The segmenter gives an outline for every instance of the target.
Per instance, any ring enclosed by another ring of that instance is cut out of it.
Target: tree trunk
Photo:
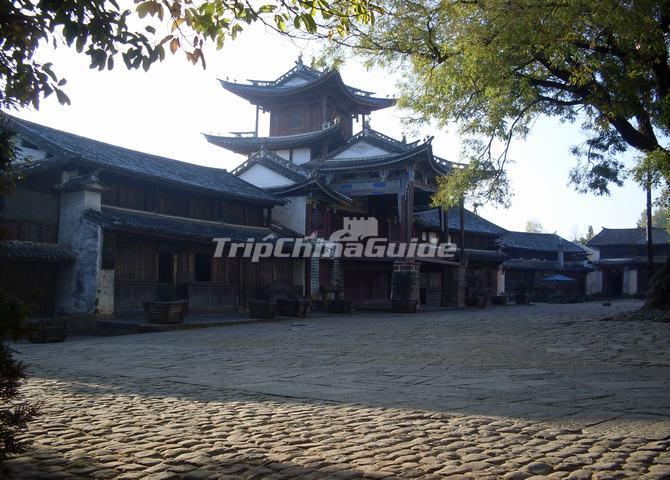
[[[670,311],[670,257],[669,255],[664,265],[655,275],[652,279],[648,288],[643,309],[656,309]]]
[[[648,279],[650,283],[655,273],[654,268],[653,238],[652,193],[651,182],[647,183],[646,196],[646,221],[647,250],[648,264]]]

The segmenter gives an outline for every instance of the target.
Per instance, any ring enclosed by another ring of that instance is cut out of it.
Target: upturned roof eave
[[[333,124],[319,130],[293,135],[279,136],[257,137],[222,136],[202,133],[209,143],[225,148],[236,153],[248,155],[258,151],[263,148],[271,150],[278,150],[290,148],[312,147],[319,144],[322,141],[335,135],[341,131],[341,122],[333,122]]]
[[[380,167],[402,162],[425,152],[431,153],[432,149],[429,142],[428,142],[406,151],[398,154],[364,158],[358,159],[345,159],[341,160],[333,159],[317,162],[309,162],[305,167],[316,171],[331,172],[351,170],[362,170]],[[333,165],[336,161],[338,165]]]
[[[316,178],[310,178],[300,182],[288,186],[269,188],[268,190],[277,195],[284,196],[282,195],[290,196],[293,194],[303,192],[311,187],[315,187],[323,194],[336,201],[349,204],[353,201],[351,198],[338,192],[324,184]]]
[[[218,79],[224,89],[247,100],[254,104],[259,105],[262,99],[267,99],[287,97],[302,94],[331,82],[335,82],[335,85],[343,95],[351,101],[371,111],[390,107],[396,104],[396,99],[386,99],[379,97],[375,97],[355,94],[356,89],[348,86],[344,83],[338,71],[332,70],[313,80],[302,84],[291,86],[262,85],[242,84],[221,79]]]

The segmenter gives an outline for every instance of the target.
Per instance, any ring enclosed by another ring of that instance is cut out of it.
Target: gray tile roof
[[[314,160],[303,165],[304,168],[324,173],[348,171],[354,169],[366,169],[377,168],[397,163],[425,153],[429,159],[432,157],[432,151],[430,143],[425,143],[397,153],[351,159],[320,159]]]
[[[501,263],[510,257],[506,254],[496,251],[491,250],[469,249],[465,249],[465,252],[468,258],[468,259],[476,261],[486,261],[490,262]],[[457,258],[458,256],[458,251],[457,252]]]
[[[634,256],[636,257],[612,258],[601,259],[597,261],[593,261],[592,263],[597,266],[607,266],[630,265],[648,265],[648,258],[645,256]],[[659,255],[653,257],[654,264],[663,264],[667,261],[667,256]]]
[[[343,81],[338,71],[334,70],[319,71],[300,63],[274,81],[251,80],[249,85],[218,79],[223,88],[253,103],[261,102],[265,99],[275,97],[284,97],[298,94],[316,87],[329,84],[338,89],[350,100],[360,105],[365,109],[369,111],[390,107],[396,103],[395,99],[375,97],[371,93],[346,85]],[[302,83],[290,82],[296,79],[301,79]]]
[[[234,152],[247,155],[251,153],[259,151],[263,147],[269,150],[275,150],[305,147],[311,147],[328,138],[339,135],[341,130],[341,122],[332,122],[323,128],[316,131],[292,135],[264,137],[248,136],[221,136],[205,134],[207,141],[215,145],[220,146]]]
[[[393,153],[399,153],[413,148],[417,146],[420,141],[408,142],[402,140],[398,140],[384,134],[368,127],[364,127],[361,131],[347,140],[346,144],[328,153],[327,158],[331,158],[345,151],[355,144],[360,142],[364,142],[378,147]]]
[[[31,260],[57,262],[75,261],[75,256],[69,249],[62,245],[50,243],[12,240],[0,241],[0,259],[9,260]]]
[[[551,233],[539,233],[519,232],[509,231],[501,237],[503,249],[507,248],[533,251],[550,252],[557,252],[562,248],[565,253],[587,253],[586,249],[555,234]]]
[[[352,199],[345,195],[336,191],[330,186],[325,184],[316,177],[311,177],[291,185],[267,188],[268,191],[281,196],[294,196],[298,194],[304,195],[303,194],[308,191],[316,191],[335,201],[345,203],[351,203]]]
[[[260,240],[273,233],[280,237],[285,234],[284,230],[275,232],[272,228],[262,227],[251,227],[226,224],[219,222],[196,220],[135,211],[111,207],[103,207],[101,211],[90,209],[85,211],[85,218],[107,230],[161,235],[198,241],[210,241],[214,238],[229,238],[233,241],[245,241],[249,238]]]
[[[419,154],[424,153],[431,167],[439,174],[445,174],[450,172],[456,164],[434,155],[432,149],[432,136],[423,142],[417,141],[409,142],[398,140],[383,134],[366,126],[362,131],[353,136],[342,146],[330,152],[324,157],[315,159],[302,166],[306,168],[326,172],[346,171],[352,168],[361,169],[377,168],[405,160]],[[349,157],[334,158],[359,143],[370,144],[390,153],[364,157]]]
[[[612,229],[604,228],[589,241],[587,245],[593,247],[612,245],[619,245],[623,246],[630,245],[646,245],[646,229],[642,228]],[[670,244],[670,234],[665,228],[654,227],[652,230],[652,239],[654,244]]]
[[[301,167],[266,149],[263,149],[253,154],[244,162],[233,170],[233,175],[240,175],[254,165],[258,164],[263,166],[286,178],[295,182],[305,181],[306,175]]]
[[[564,272],[587,272],[595,270],[591,266],[582,264],[584,262],[565,262],[562,267],[558,261],[535,260],[515,259],[508,259],[503,264],[503,268],[513,270],[531,270],[535,271],[539,270],[543,271]]]
[[[469,233],[473,233],[494,236],[500,236],[506,232],[506,230],[466,209],[464,209],[464,230]],[[434,208],[420,212],[415,213],[415,220],[418,224],[427,228],[439,229],[440,225],[439,213],[439,209]],[[449,208],[447,215],[448,227],[450,231],[456,231],[460,230],[460,208]]]
[[[30,141],[53,156],[63,160],[79,162],[93,167],[167,183],[176,186],[203,191],[219,195],[223,197],[265,204],[277,204],[282,202],[279,198],[252,185],[222,169],[202,166],[119,147],[3,114],[8,118],[8,128]],[[41,160],[34,160],[31,169],[40,167]],[[54,164],[54,158],[47,160],[50,166]]]

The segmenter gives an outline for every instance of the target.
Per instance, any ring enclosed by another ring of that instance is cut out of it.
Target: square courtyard
[[[670,325],[666,323],[604,319],[640,307],[640,301],[615,301],[609,307],[600,303],[490,307],[485,309],[428,311],[416,314],[362,313],[159,333],[106,337],[73,337],[60,344],[16,344],[17,358],[29,364],[30,378],[23,389],[26,399],[43,401],[41,412],[25,436],[34,444],[24,455],[6,461],[16,478],[234,479],[389,478],[670,478]]]

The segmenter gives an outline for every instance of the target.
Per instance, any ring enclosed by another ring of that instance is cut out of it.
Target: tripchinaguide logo
[[[326,239],[318,237],[315,233],[301,238],[279,237],[274,232],[259,240],[248,238],[245,242],[233,241],[229,238],[212,238],[216,245],[214,257],[219,258],[226,256],[247,258],[256,263],[263,258],[350,258],[373,259],[385,258],[398,259],[425,258],[454,259],[457,249],[454,244],[438,241],[437,236],[424,235],[422,239],[413,238],[408,242],[389,241],[386,237],[379,237],[378,220],[373,217],[344,217],[343,228],[334,232]]]

